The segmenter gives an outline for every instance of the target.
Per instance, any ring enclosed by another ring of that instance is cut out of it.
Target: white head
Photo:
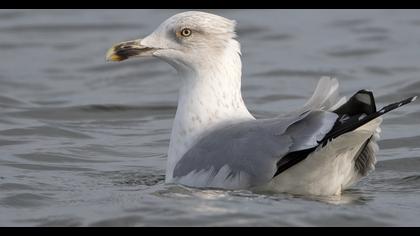
[[[241,94],[241,64],[239,43],[235,39],[235,22],[219,16],[202,12],[190,11],[175,15],[165,21],[152,33],[144,38],[117,44],[110,49],[107,54],[107,60],[120,61],[134,57],[154,56],[167,62],[178,71],[182,80],[178,101],[178,105],[171,135],[166,176],[169,183],[172,179],[172,172],[177,162],[188,149],[202,136],[214,128],[232,121],[248,119],[254,119],[245,106]]]
[[[117,44],[108,51],[107,56],[107,60],[116,61],[121,61],[133,57],[155,56],[167,62],[181,72],[186,71],[190,71],[194,72],[198,71],[207,65],[209,61],[217,60],[217,58],[225,53],[226,49],[240,55],[240,48],[239,44],[235,39],[235,28],[236,22],[214,14],[195,11],[188,11],[173,16],[165,21],[152,33],[144,38]]]

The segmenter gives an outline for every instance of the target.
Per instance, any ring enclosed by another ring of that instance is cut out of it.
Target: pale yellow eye
[[[181,30],[181,36],[185,37],[189,37],[192,33],[192,30],[188,28],[185,28]]]

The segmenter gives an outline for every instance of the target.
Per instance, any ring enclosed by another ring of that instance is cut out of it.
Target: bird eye
[[[181,35],[184,37],[188,37],[192,34],[192,30],[188,28],[185,28],[181,30]]]

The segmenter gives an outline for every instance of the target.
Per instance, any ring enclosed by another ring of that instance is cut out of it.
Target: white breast
[[[189,150],[202,136],[220,126],[232,122],[239,122],[245,120],[254,119],[246,107],[242,98],[241,91],[241,61],[237,46],[234,44],[231,49],[226,49],[224,55],[218,55],[217,63],[213,62],[208,64],[196,73],[190,74],[180,74],[181,78],[181,86],[179,94],[177,110],[173,125],[168,154],[168,159],[166,173],[166,182],[171,182],[173,170],[176,164],[185,152]]]

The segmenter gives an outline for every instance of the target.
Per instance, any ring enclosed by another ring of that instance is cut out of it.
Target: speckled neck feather
[[[200,139],[204,135],[217,127],[228,123],[232,121],[237,122],[241,120],[245,120],[254,119],[246,107],[242,98],[241,91],[241,67],[242,67],[238,42],[232,39],[226,48],[218,54],[208,55],[208,63],[203,63],[193,71],[179,73],[181,80],[181,87],[179,92],[178,105],[171,135],[166,173],[166,182],[171,182],[173,170],[176,164],[186,151]]]

